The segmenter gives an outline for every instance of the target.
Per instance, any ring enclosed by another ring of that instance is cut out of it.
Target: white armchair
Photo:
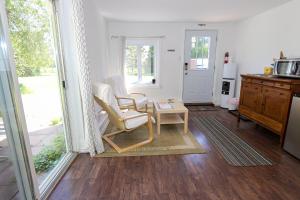
[[[110,122],[119,130],[114,132],[103,135],[103,139],[109,143],[118,153],[121,153],[129,150],[146,144],[152,142],[153,138],[152,120],[151,114],[147,113],[144,113],[132,110],[122,111],[118,106],[116,100],[113,96],[111,87],[108,84],[98,83],[93,85],[94,98],[98,105],[102,107],[103,110],[107,112]],[[144,125],[148,126],[148,138],[141,142],[122,148],[117,145],[111,138],[115,135],[120,134],[126,132],[130,132]]]
[[[148,98],[147,98],[145,94],[139,93],[132,93],[128,94],[127,89],[126,91],[125,83],[122,77],[120,76],[113,76],[109,78],[106,81],[112,88],[115,96],[117,100],[117,102],[121,109],[123,109],[128,108],[126,109],[132,108],[137,111],[139,111],[143,110],[147,111]]]

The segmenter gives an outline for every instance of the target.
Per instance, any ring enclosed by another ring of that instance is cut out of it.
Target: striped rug
[[[211,142],[216,146],[219,151],[223,156],[223,157],[230,165],[237,166],[251,166],[268,165],[272,165],[271,161],[263,156],[248,144],[245,142],[235,134],[216,119],[212,117],[201,117],[194,119],[196,123],[199,123],[208,129],[209,131],[206,132],[206,135]]]

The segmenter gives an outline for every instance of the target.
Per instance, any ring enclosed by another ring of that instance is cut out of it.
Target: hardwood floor
[[[9,150],[6,141],[0,141],[0,200],[11,200],[15,198],[15,197],[18,193],[18,188],[12,162],[11,161],[8,156],[9,156]]]
[[[240,128],[237,129],[236,118],[224,110],[220,109],[217,111],[190,111],[189,128],[207,151],[207,154],[164,156],[140,157],[105,158],[91,158],[86,154],[79,155],[53,192],[49,199],[58,200],[75,199],[128,200],[151,200],[155,199],[162,200],[195,200],[199,199],[204,200],[208,199],[215,200],[219,199],[224,200],[237,200],[241,199],[248,200],[284,200],[295,200],[300,199],[300,161],[285,152],[280,148],[279,137],[260,127],[251,122],[241,121]],[[273,166],[243,167],[233,167],[227,164],[217,150],[207,139],[205,135],[206,131],[204,127],[200,127],[192,120],[199,116],[214,116],[230,129],[247,142],[258,151],[272,160],[274,164]]]

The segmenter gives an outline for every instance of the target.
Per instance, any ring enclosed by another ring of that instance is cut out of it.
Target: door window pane
[[[210,37],[196,36],[195,36],[191,38],[191,54],[190,65],[190,69],[208,69],[209,63],[209,55],[210,41]]]
[[[64,121],[62,105],[62,100],[60,83],[58,65],[55,55],[59,54],[56,49],[54,44],[54,36],[52,28],[52,21],[53,15],[51,1],[47,0],[29,0],[25,1],[15,0],[6,0],[6,8],[8,12],[10,38],[12,43],[19,85],[26,121],[34,164],[38,178],[39,185],[43,182],[54,167],[55,167],[66,152],[65,133]]]

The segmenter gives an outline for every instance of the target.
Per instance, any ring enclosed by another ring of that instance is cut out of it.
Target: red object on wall
[[[229,52],[226,52],[225,54],[224,63],[227,64],[229,60]]]

